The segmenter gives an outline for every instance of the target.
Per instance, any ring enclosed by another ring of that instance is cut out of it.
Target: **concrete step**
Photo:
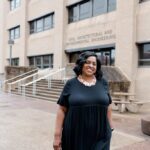
[[[42,90],[38,90],[37,88],[36,93],[40,93],[41,94],[42,93],[43,94],[56,95],[60,95],[62,93],[59,91],[54,91]],[[30,89],[26,89],[26,93],[31,93],[32,95],[32,90]],[[16,90],[12,90],[12,92],[18,92],[18,89],[14,89]]]
[[[24,95],[32,95],[33,97],[36,96],[46,97],[51,98],[57,98],[58,99],[60,95],[56,94],[58,95],[54,94],[44,93],[36,93],[36,95],[34,95],[33,96],[32,91],[26,91],[26,94]],[[12,95],[13,94],[23,95],[20,93],[18,93],[18,91],[12,91]]]
[[[51,80],[52,83],[60,83],[64,84],[64,81],[62,80]],[[47,83],[49,81],[47,80],[41,80],[37,82]]]
[[[60,95],[60,93],[46,92],[42,92],[44,91],[40,92],[38,91],[37,90],[36,95],[41,95],[47,97],[54,97],[58,98]],[[31,94],[32,96],[32,91],[30,90],[26,90],[26,94]],[[17,90],[13,90],[10,92],[14,93],[18,93],[18,91]]]
[[[63,90],[60,88],[49,88],[51,89],[43,87],[38,87],[37,85],[36,89],[39,90],[44,91],[48,91],[61,92]],[[30,86],[31,87],[27,86],[26,89],[27,90],[32,90],[34,88]],[[18,89],[17,87],[16,89]]]
[[[51,88],[62,89],[63,89],[63,86],[57,85],[52,85]],[[44,85],[40,84],[42,85],[36,85],[36,87],[41,88],[46,88],[47,90],[48,86],[49,85]],[[28,87],[33,87],[33,85],[29,85]]]
[[[29,97],[42,100],[46,100],[56,102],[58,101],[58,98],[45,97],[37,95],[27,94],[24,96]],[[13,93],[11,94],[18,95],[22,95],[19,93]]]
[[[40,85],[48,85],[48,82],[38,82],[35,84]],[[64,86],[64,83],[57,83],[51,82],[51,85],[59,85]]]

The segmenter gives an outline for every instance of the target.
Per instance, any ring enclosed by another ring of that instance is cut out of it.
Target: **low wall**
[[[5,69],[5,78],[6,80],[9,79],[13,78],[17,76],[25,73],[36,69],[35,67],[31,67],[17,66],[6,66]],[[36,72],[37,71],[31,73],[31,74]]]

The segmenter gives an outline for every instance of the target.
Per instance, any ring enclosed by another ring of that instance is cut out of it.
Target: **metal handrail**
[[[40,74],[39,71],[35,73],[25,77],[16,81],[9,83],[7,83],[8,87],[8,91],[11,92],[12,86],[12,85],[17,84],[18,84],[18,90],[20,86],[22,81],[23,81],[29,78],[33,77],[33,79],[36,75]],[[43,72],[48,69],[43,69],[45,70],[41,70],[41,72]],[[49,67],[48,70],[50,69]],[[33,80],[35,80],[34,78]]]
[[[27,86],[32,84],[43,79],[45,79],[50,76],[51,76],[57,73],[65,70],[65,68],[60,68],[62,69],[58,69],[57,71],[50,73],[49,74],[44,76],[45,77],[38,78],[38,79],[23,85],[21,86]]]
[[[38,68],[35,69],[30,71],[22,74],[10,79],[4,81],[3,84],[7,82],[15,79],[19,77],[21,77],[27,74],[38,70]]]
[[[32,93],[34,96],[36,93],[36,82],[37,82],[43,79],[47,79],[48,77],[48,88],[51,88],[51,77],[56,74],[61,72],[64,71],[64,77],[65,75],[65,68],[60,68],[62,69],[59,69],[54,72],[49,73],[49,74],[37,79],[38,80],[35,80],[26,84],[20,86],[22,86],[23,87],[22,92],[23,90],[22,95],[25,96],[25,91],[26,93],[25,89],[27,85],[28,86],[32,84],[33,84],[33,88]]]
[[[39,72],[35,72],[37,73],[32,74],[21,79],[7,84],[11,85],[19,82],[20,82],[27,79],[31,77],[39,74]],[[46,70],[41,70],[44,71]]]

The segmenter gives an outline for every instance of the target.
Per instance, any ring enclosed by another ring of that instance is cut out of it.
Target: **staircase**
[[[76,75],[74,73],[72,70],[74,66],[74,64],[69,64],[64,68],[54,69],[47,72],[43,71],[39,74],[39,72],[37,75],[37,73],[21,79],[17,81],[10,83],[7,84],[7,88],[8,87],[6,91],[11,93],[14,94],[40,99],[45,100],[54,101],[56,102],[60,96],[62,90],[64,86],[64,80],[67,80],[72,77]],[[117,67],[109,66],[102,66],[103,76],[109,81],[110,91],[111,93],[116,92],[121,92],[119,91],[126,92],[129,90],[130,82],[127,78]]]
[[[33,86],[34,86],[33,84],[31,85],[26,86],[26,90],[25,88],[26,93],[25,95],[26,97],[30,97],[44,100],[55,101],[55,103],[58,99],[64,86],[64,84],[63,80],[52,80],[51,82],[51,86],[52,87],[48,88],[48,80],[44,79],[41,80],[36,83],[36,89],[34,94],[33,91]],[[19,95],[23,95],[23,89],[21,86],[18,90],[18,87],[14,88],[16,89],[11,90],[11,93],[14,94]]]

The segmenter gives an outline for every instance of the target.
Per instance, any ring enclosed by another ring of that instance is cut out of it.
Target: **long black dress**
[[[108,105],[111,103],[111,99],[109,94],[108,91],[108,85],[106,81],[102,78],[101,80],[97,80],[96,84],[92,86],[88,87],[83,84],[75,77],[75,78],[68,80],[65,86],[57,103],[62,106],[68,107],[67,111],[68,110],[66,114],[63,126],[62,137],[62,150],[110,150],[111,129],[108,121],[107,114]]]

